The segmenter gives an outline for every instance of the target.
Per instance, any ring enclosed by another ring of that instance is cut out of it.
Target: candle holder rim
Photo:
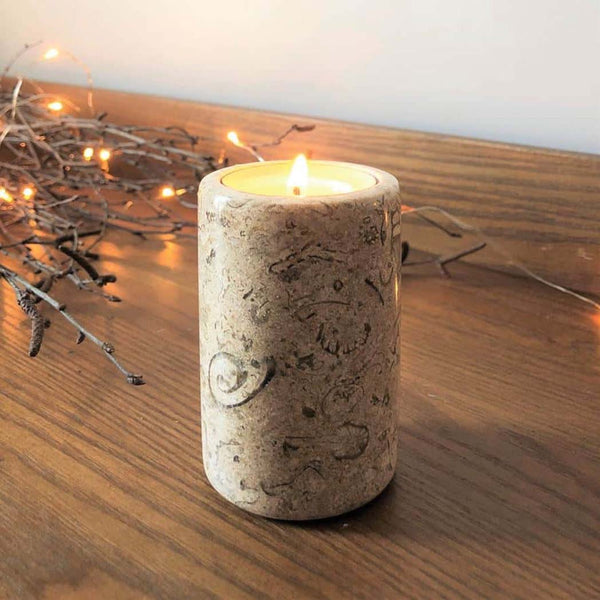
[[[265,164],[281,164],[294,162],[290,160],[280,159],[282,160],[242,163],[222,168],[205,176],[200,183],[200,190],[206,186],[219,187],[225,196],[238,198],[242,197],[249,200],[274,202],[279,201],[301,200],[303,204],[335,200],[344,201],[364,198],[367,189],[371,194],[379,188],[382,190],[391,186],[399,190],[399,183],[396,177],[389,172],[364,164],[345,161],[335,161],[323,159],[310,159],[309,163],[331,164],[347,168],[359,168],[374,177],[375,181],[374,185],[367,188],[332,194],[303,196],[299,198],[291,195],[271,195],[242,191],[224,184],[222,180],[228,175],[240,169],[255,168]]]

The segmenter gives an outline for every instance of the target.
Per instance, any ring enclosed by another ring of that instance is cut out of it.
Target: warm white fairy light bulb
[[[58,49],[53,47],[54,48],[50,48],[44,53],[43,58],[45,60],[51,60],[59,56],[59,51]]]
[[[176,193],[173,187],[168,185],[162,187],[160,193],[162,198],[169,198],[173,197]]]
[[[11,194],[4,187],[0,187],[0,200],[1,200],[7,203],[11,203],[13,202],[13,198]]]
[[[94,154],[94,149],[91,147],[86,147],[83,151],[83,157],[86,161],[90,161],[92,158]]]
[[[227,135],[227,139],[234,145],[240,147],[244,145],[241,143],[237,134],[235,131],[229,131]]]
[[[57,100],[58,101],[53,101],[47,104],[47,108],[53,112],[57,112],[61,111],[64,107],[63,103],[62,102]]]

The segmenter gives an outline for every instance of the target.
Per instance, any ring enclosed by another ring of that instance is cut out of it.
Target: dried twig
[[[448,255],[433,257],[420,260],[406,261],[409,251],[408,242],[403,242],[402,251],[402,264],[407,267],[428,264],[435,264],[439,269],[441,274],[446,277],[450,277],[450,273],[445,266],[460,259],[475,253],[483,249],[487,246],[487,242],[480,242],[472,246]]]
[[[68,312],[66,308],[45,292],[33,285],[13,271],[0,264],[0,275],[15,289],[19,304],[24,311],[32,320],[32,336],[30,346],[30,356],[35,356],[41,345],[41,340],[43,336],[38,330],[41,317],[37,308],[31,300],[32,295],[37,296],[47,304],[60,313],[62,317],[75,327],[78,332],[77,344],[84,340],[88,339],[101,349],[107,357],[126,378],[127,382],[137,386],[145,383],[142,376],[131,373],[121,365],[114,355],[115,350],[112,344],[101,340],[83,326]],[[35,350],[37,349],[33,355],[31,349]],[[41,320],[43,328],[43,320]]]
[[[481,229],[458,218],[441,208],[433,206],[423,206],[417,207],[403,206],[402,214],[411,214],[422,215],[422,213],[433,213],[446,219],[463,232],[474,234],[481,240],[476,245],[448,256],[405,263],[406,266],[422,264],[434,262],[438,264],[444,275],[449,275],[444,265],[487,247],[493,250],[504,258],[509,266],[511,265],[527,277],[555,290],[573,297],[600,310],[600,302],[570,289],[548,280],[534,272],[510,254],[503,246],[484,234]]]
[[[235,132],[229,132],[228,137],[229,141],[234,145],[250,153],[259,162],[265,161],[262,155],[259,151],[261,148],[277,146],[281,144],[291,133],[296,132],[303,133],[313,131],[316,125],[311,124],[303,125],[293,124],[282,134],[271,141],[258,143],[249,143],[241,141]]]

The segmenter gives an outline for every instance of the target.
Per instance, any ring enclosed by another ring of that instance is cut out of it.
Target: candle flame
[[[287,187],[291,194],[297,196],[304,195],[308,184],[308,165],[307,160],[304,154],[299,154],[294,161],[287,183]]]
[[[111,157],[111,153],[109,149],[104,148],[100,150],[99,154],[99,158],[103,161],[107,161]]]
[[[238,147],[240,147],[244,144],[241,143],[237,134],[235,131],[229,131],[227,135],[227,139],[233,144]]]
[[[48,102],[47,108],[52,111],[57,112],[62,110],[63,108],[63,103],[60,101],[54,101],[49,103]]]
[[[34,195],[35,194],[35,190],[32,186],[27,186],[23,188],[22,193],[23,197],[27,200],[31,199]]]

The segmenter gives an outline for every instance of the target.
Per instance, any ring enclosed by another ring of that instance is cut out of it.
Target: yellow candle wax
[[[307,161],[301,154],[296,161],[272,161],[239,166],[233,171],[224,175],[221,181],[223,185],[238,191],[265,196],[299,196],[308,197],[337,195],[366,189],[375,186],[378,180],[370,173],[360,168],[349,164],[326,161]]]

